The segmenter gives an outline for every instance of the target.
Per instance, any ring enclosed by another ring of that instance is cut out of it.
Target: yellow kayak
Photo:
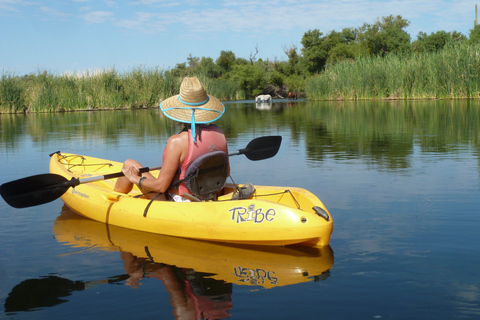
[[[245,246],[236,244],[225,244],[193,240],[148,233],[107,225],[84,218],[66,208],[53,224],[53,233],[57,241],[63,244],[77,248],[82,251],[91,249],[129,253],[137,259],[147,259],[150,263],[171,265],[181,268],[193,269],[197,272],[204,272],[214,279],[241,285],[261,286],[265,288],[272,288],[316,280],[320,280],[328,276],[327,272],[332,268],[334,261],[333,250],[328,246],[317,248],[300,247],[298,246],[280,247]]]
[[[153,233],[193,239],[233,243],[280,246],[296,244],[310,246],[327,246],[333,229],[332,217],[321,201],[310,192],[302,188],[265,186],[255,186],[256,191],[251,198],[242,200],[232,200],[232,195],[235,190],[234,184],[227,184],[224,189],[224,194],[215,201],[187,202],[151,201],[143,197],[141,192],[135,187],[128,195],[112,191],[117,178],[85,182],[95,177],[120,172],[123,163],[86,156],[59,152],[52,155],[50,163],[50,173],[62,176],[66,179],[79,179],[80,183],[63,194],[61,198],[67,206],[77,213],[94,220],[111,225]],[[159,171],[152,170],[152,174],[156,176]]]

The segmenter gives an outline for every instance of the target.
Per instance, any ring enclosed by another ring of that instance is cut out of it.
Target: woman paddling
[[[143,167],[138,161],[131,159],[124,161],[122,171],[125,175],[117,180],[114,190],[118,192],[127,193],[131,191],[134,184],[150,199],[156,198],[160,200],[189,201],[182,195],[191,193],[183,183],[171,188],[172,182],[185,178],[185,172],[196,158],[213,151],[222,151],[228,155],[227,142],[221,129],[210,123],[218,119],[223,115],[225,108],[221,102],[213,96],[207,94],[205,89],[197,77],[183,79],[180,89],[180,93],[165,100],[160,104],[160,109],[169,118],[185,124],[184,128],[181,132],[170,137],[164,150],[162,168],[157,178],[148,172],[142,173],[138,169]],[[226,158],[228,168],[228,156]]]

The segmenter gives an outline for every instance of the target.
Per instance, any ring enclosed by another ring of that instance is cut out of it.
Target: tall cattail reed
[[[37,112],[48,112],[82,110],[128,109],[157,107],[163,99],[178,94],[181,80],[170,72],[166,72],[157,68],[135,68],[122,74],[113,69],[86,71],[74,73],[70,72],[59,76],[44,72],[20,77],[8,74],[3,75],[0,82],[0,113]],[[235,100],[239,94],[238,86],[231,80],[212,79],[199,75],[208,92],[222,100]]]
[[[24,112],[86,110],[136,108],[147,108],[157,106],[161,100],[173,94],[177,91],[180,82],[161,70],[155,69],[136,68],[128,72],[121,74],[114,69],[90,72],[68,73],[58,76],[50,74],[46,72],[19,77],[11,75],[3,75],[0,84],[0,112]]]
[[[480,44],[463,43],[449,44],[445,49],[431,53],[391,54],[384,57],[362,57],[352,61],[346,61],[329,67],[322,73],[306,80],[305,90],[308,98],[314,100],[348,100],[371,99],[439,99],[478,98],[480,94]]]

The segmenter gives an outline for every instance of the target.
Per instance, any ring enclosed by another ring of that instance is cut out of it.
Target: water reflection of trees
[[[291,139],[294,143],[305,142],[306,157],[313,161],[323,161],[327,156],[339,159],[358,159],[390,168],[405,168],[410,166],[409,161],[416,145],[424,152],[449,153],[455,152],[460,148],[470,148],[479,149],[479,129],[480,125],[479,100],[459,100],[443,101],[356,101],[304,102],[300,101],[293,103],[285,101],[273,102],[271,110],[257,110],[254,103],[248,102],[226,103],[227,112],[218,122],[230,140],[235,140],[247,131],[260,135],[275,128],[290,131]],[[135,140],[157,139],[166,141],[167,137],[179,130],[177,125],[164,117],[158,109],[139,110],[55,113],[44,113],[21,115],[0,115],[0,147],[7,150],[16,148],[26,135],[38,143],[57,139],[102,140],[112,144],[118,144],[121,137],[126,134]]]
[[[424,152],[454,153],[461,149],[468,148],[479,149],[479,128],[480,120],[478,108],[478,101],[466,100],[454,101],[385,101],[363,102],[307,102],[304,108],[288,109],[285,113],[290,120],[287,125],[291,128],[292,138],[302,139],[300,132],[305,133],[306,155],[311,160],[321,161],[327,156],[340,159],[359,159],[389,168],[405,168],[410,166],[409,161],[416,145]]]

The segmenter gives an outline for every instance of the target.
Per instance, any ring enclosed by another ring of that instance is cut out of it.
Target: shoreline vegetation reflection
[[[261,132],[263,127],[280,128],[291,133],[291,139],[297,144],[305,139],[307,160],[320,162],[328,157],[339,159],[360,159],[370,164],[389,169],[400,169],[409,168],[409,161],[415,147],[420,148],[422,152],[447,153],[455,153],[459,145],[466,149],[471,148],[478,156],[480,149],[480,101],[474,100],[406,101],[291,101],[284,100],[272,103],[270,110],[256,109],[253,102],[232,102],[226,103],[227,112],[218,122],[229,140],[233,142],[247,132]],[[164,139],[180,129],[171,121],[163,116],[159,109],[61,113],[53,115],[46,113],[24,114],[0,114],[0,148],[3,152],[15,150],[27,138],[40,145],[60,135],[63,140],[96,140],[113,145],[121,145],[120,137],[127,131],[140,142],[146,139]]]

